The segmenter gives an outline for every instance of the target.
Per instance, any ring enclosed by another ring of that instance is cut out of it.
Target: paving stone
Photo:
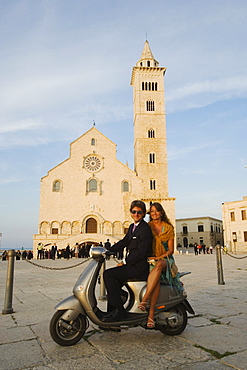
[[[182,337],[196,344],[212,351],[216,351],[223,355],[226,352],[239,352],[245,350],[247,346],[246,339],[246,333],[239,329],[240,328],[230,327],[226,325],[219,325],[215,324],[210,326],[203,327],[199,327],[195,330],[194,328],[188,327],[186,331],[181,334]]]
[[[30,327],[26,326],[18,327],[20,326],[14,326],[16,327],[6,328],[5,327],[1,329],[0,344],[5,344],[15,342],[17,342],[21,340],[27,340],[34,339],[36,338],[35,334],[31,331]]]
[[[27,367],[42,365],[45,363],[45,356],[42,350],[37,341],[34,338],[33,340],[29,340],[17,342],[13,342],[9,344],[5,344],[0,346],[1,352],[1,370],[6,370],[23,369]]]
[[[247,351],[242,351],[244,352],[240,352],[234,355],[231,355],[223,358],[222,361],[223,363],[233,367],[237,369],[246,370],[247,370]]]
[[[201,362],[193,364],[192,363],[189,367],[189,370],[231,370],[232,368],[225,364],[224,364],[218,360],[219,361],[213,361]],[[175,370],[188,370],[187,364],[176,368],[173,369]],[[237,369],[239,369],[238,367]]]
[[[231,316],[232,315],[219,319],[220,322],[224,324],[229,324],[227,325],[238,327],[245,331],[247,334],[247,314],[237,314],[239,315]]]

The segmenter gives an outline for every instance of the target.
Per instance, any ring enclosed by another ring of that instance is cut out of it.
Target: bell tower
[[[134,123],[134,170],[138,176],[143,179],[143,198],[147,206],[154,201],[160,202],[164,206],[172,221],[175,220],[174,202],[175,198],[169,198],[168,193],[168,172],[167,159],[166,136],[166,118],[164,94],[164,75],[166,71],[166,67],[160,67],[158,61],[154,58],[148,42],[146,40],[140,60],[136,64],[132,71],[131,84],[133,87]]]

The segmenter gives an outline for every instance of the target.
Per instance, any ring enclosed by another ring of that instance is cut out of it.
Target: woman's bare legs
[[[155,306],[159,296],[160,290],[160,278],[162,271],[165,271],[166,267],[166,261],[164,260],[159,260],[156,264],[154,268],[149,275],[146,292],[143,298],[144,303],[145,302],[149,299],[150,306],[148,319],[147,322],[147,327],[149,328],[153,328],[155,327],[154,316],[155,310]]]
[[[149,300],[150,306],[149,311],[148,322],[147,322],[149,327],[154,327],[154,318],[155,306],[159,296],[160,290],[160,284],[161,283],[157,284],[152,293],[150,296]]]
[[[149,298],[150,301],[150,307],[149,318],[154,319],[154,313],[155,305],[157,301],[159,295],[160,289],[160,278],[162,271],[165,271],[166,267],[166,261],[164,260],[158,260],[154,268],[150,273],[148,277],[147,285],[147,289],[142,301],[139,306],[140,310],[142,307],[146,307],[146,305]]]

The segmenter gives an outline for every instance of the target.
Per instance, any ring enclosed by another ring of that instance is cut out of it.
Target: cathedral
[[[166,136],[166,120],[164,90],[164,81],[165,67],[159,67],[159,62],[154,58],[148,42],[146,40],[141,57],[132,70],[131,84],[133,88],[134,116],[133,122],[134,128],[134,171],[116,159],[116,145],[99,131],[94,126],[70,144],[70,157],[50,170],[41,180],[40,199],[40,207],[38,233],[33,236],[33,244],[34,256],[36,256],[38,243],[42,243],[45,248],[50,248],[55,242],[59,250],[65,248],[69,243],[72,248],[76,243],[96,245],[109,239],[112,244],[123,237],[132,221],[129,210],[131,202],[136,199],[144,201],[148,210],[152,202],[161,202],[169,217],[175,227],[175,198],[169,197],[168,192],[168,178]]]

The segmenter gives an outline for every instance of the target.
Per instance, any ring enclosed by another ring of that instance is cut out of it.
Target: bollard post
[[[220,245],[216,245],[216,253],[217,267],[218,283],[218,285],[223,285],[225,284],[223,274],[222,257],[221,251],[221,247]]]
[[[100,295],[98,299],[103,301],[106,300],[106,292],[103,276],[103,274],[105,270],[106,265],[106,261],[104,261],[101,268],[100,273]]]
[[[14,312],[13,308],[12,308],[13,288],[14,268],[14,262],[15,254],[15,250],[10,250],[8,253],[9,260],[8,261],[8,266],[6,283],[5,300],[4,309],[2,310],[2,314],[9,314]]]

